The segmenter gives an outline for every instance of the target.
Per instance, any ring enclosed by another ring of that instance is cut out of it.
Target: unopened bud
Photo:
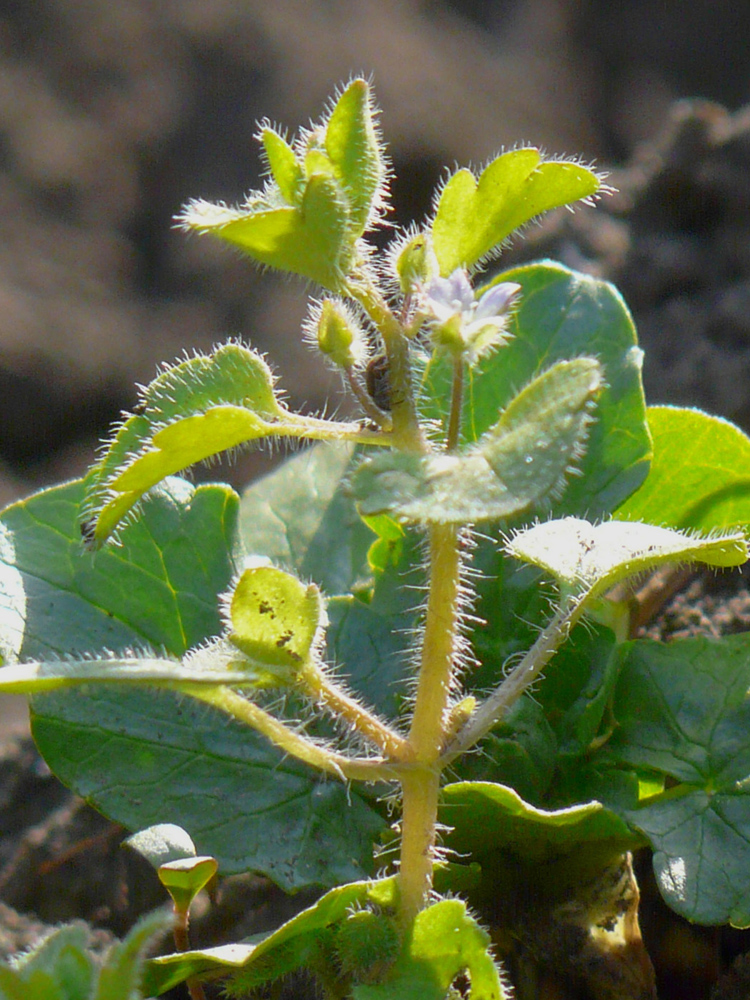
[[[437,262],[428,236],[424,233],[418,233],[403,246],[394,263],[401,290],[405,294],[411,293],[417,285],[427,283],[437,271]]]
[[[330,299],[325,299],[321,304],[317,327],[317,342],[320,350],[325,354],[339,367],[348,368],[361,364],[366,356],[366,347],[363,334],[358,324],[343,303]]]

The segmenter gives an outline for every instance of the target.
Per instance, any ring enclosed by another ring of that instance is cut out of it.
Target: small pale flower
[[[507,330],[508,314],[521,288],[518,283],[504,282],[493,286],[477,300],[466,271],[457,268],[448,278],[438,277],[422,288],[422,309],[427,314],[434,344],[456,355],[463,355],[469,364],[474,364],[479,358],[507,342],[510,336]]]

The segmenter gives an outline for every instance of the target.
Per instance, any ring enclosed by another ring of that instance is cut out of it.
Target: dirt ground
[[[526,141],[608,166],[615,193],[593,210],[555,213],[504,254],[502,265],[547,256],[616,282],[633,312],[646,357],[644,375],[648,402],[698,405],[750,429],[750,24],[745,4],[725,1],[467,0],[462,3],[348,0],[211,0],[5,0],[0,15],[0,505],[84,471],[107,428],[134,400],[134,383],[150,380],[159,362],[238,334],[283,363],[283,383],[293,404],[319,409],[339,384],[301,344],[298,333],[307,294],[300,285],[256,272],[243,260],[206,240],[187,239],[171,227],[174,214],[190,196],[236,201],[259,181],[255,123],[266,116],[292,128],[318,114],[335,85],[357,72],[372,74],[394,167],[394,220],[420,219],[446,164],[479,164],[500,149]],[[118,848],[123,832],[74,799],[51,777],[24,735],[23,708],[17,703],[0,705],[0,953],[27,945],[43,924],[81,916],[118,935],[163,897],[154,875]],[[664,917],[645,877],[644,933],[651,936],[661,998],[730,1000],[750,997],[750,984],[718,979],[749,943],[735,931],[699,931]],[[689,583],[653,628],[663,635],[690,630],[721,632],[750,628],[750,595],[744,576]],[[199,930],[208,936],[268,929],[293,905],[262,878],[231,879]],[[219,473],[237,486],[268,465],[265,455],[252,454]]]

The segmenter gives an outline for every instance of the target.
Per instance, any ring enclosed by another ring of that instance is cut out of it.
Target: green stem
[[[393,425],[391,440],[394,446],[406,451],[424,453],[428,448],[418,418],[412,386],[409,352],[409,343],[402,325],[389,306],[377,287],[371,282],[365,279],[348,285],[346,291],[361,304],[381,334],[389,364],[389,373],[391,388],[391,414]]]
[[[451,401],[449,422],[446,446],[447,451],[454,451],[459,445],[463,399],[464,375],[464,362],[461,355],[454,357]]]
[[[349,758],[331,751],[292,731],[282,722],[228,687],[220,686],[208,688],[201,685],[184,684],[179,687],[181,691],[202,702],[210,704],[263,734],[281,750],[311,766],[342,779],[370,781],[393,781],[397,776],[397,767],[381,759]]]
[[[564,642],[573,626],[580,618],[589,595],[588,591],[568,599],[541,633],[532,647],[498,687],[477,709],[448,746],[442,758],[442,766],[446,766],[477,743],[498,723],[517,700],[538,678],[559,647]]]
[[[397,760],[404,760],[410,756],[408,742],[333,682],[318,665],[312,662],[304,670],[299,678],[309,693],[323,705],[337,718],[346,722],[367,738],[378,747],[385,757]]]
[[[415,769],[401,775],[403,805],[400,871],[400,914],[404,927],[409,926],[418,912],[426,905],[432,887],[433,863],[441,765],[440,758],[448,721],[450,693],[454,675],[456,643],[459,620],[460,563],[459,530],[455,525],[433,525],[430,530],[430,569],[429,592],[414,713],[409,738],[416,765]]]

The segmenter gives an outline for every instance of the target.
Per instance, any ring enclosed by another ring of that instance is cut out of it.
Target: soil
[[[10,0],[0,12],[0,389],[4,403],[0,437],[0,503],[8,503],[43,485],[83,473],[105,429],[134,401],[134,382],[149,380],[157,363],[240,332],[284,361],[284,381],[293,404],[320,407],[337,383],[304,352],[296,335],[306,296],[296,285],[257,275],[232,254],[172,232],[171,217],[190,196],[235,200],[258,181],[252,137],[256,120],[266,114],[290,125],[316,114],[334,85],[355,70],[373,71],[395,168],[394,217],[401,221],[422,216],[445,163],[477,163],[520,138],[612,165],[609,181],[616,190],[595,210],[553,214],[504,253],[502,266],[546,256],[616,282],[633,312],[647,359],[644,377],[648,402],[699,406],[750,429],[750,149],[749,24],[734,1],[698,0],[675,9],[643,0],[504,0],[427,5],[412,0],[282,3],[187,0],[111,4],[105,0]],[[138,915],[165,901],[151,867],[118,845],[126,834],[57,783],[29,740],[22,712],[4,710],[0,767],[0,956],[28,946],[46,925],[83,916],[99,929],[100,941],[126,932]],[[750,996],[750,958],[750,940],[745,932],[691,927],[661,905],[646,856],[635,859],[642,891],[641,920],[662,1000],[739,1000]],[[216,943],[272,928],[313,897],[288,899],[263,877],[227,879],[200,901],[193,928],[195,944]],[[697,632],[719,634],[750,629],[750,587],[744,574],[691,578],[643,632],[664,638]],[[266,461],[251,453],[224,476],[243,484]]]

